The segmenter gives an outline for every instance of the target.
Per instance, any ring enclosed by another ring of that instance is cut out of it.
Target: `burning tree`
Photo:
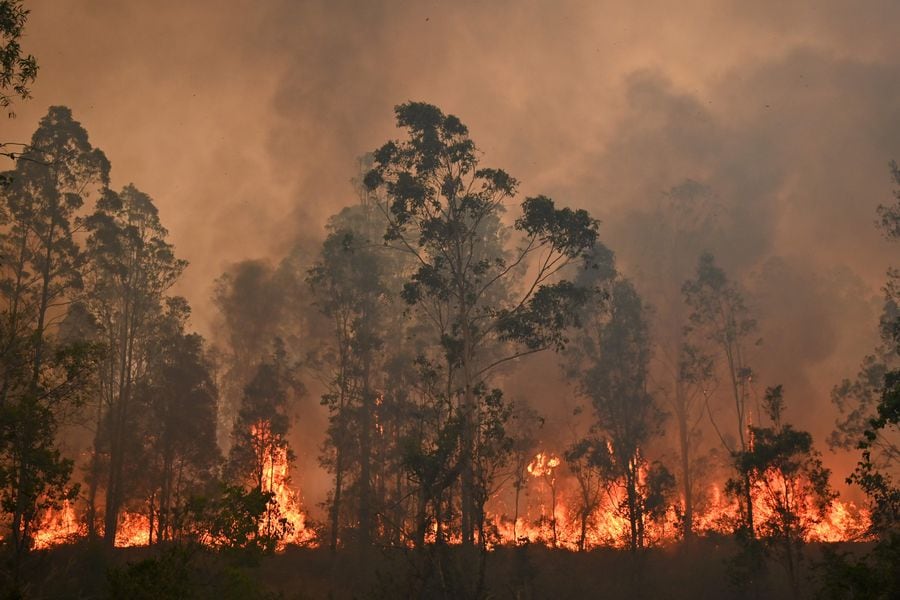
[[[234,425],[227,469],[230,479],[239,486],[248,486],[255,496],[247,496],[264,503],[265,511],[259,516],[257,540],[266,548],[280,548],[286,543],[299,543],[309,541],[313,536],[305,527],[305,516],[300,509],[299,500],[290,488],[289,472],[293,457],[286,436],[290,424],[287,412],[290,393],[299,391],[301,387],[294,377],[282,345],[276,340],[274,353],[270,360],[259,365],[254,376],[245,388],[238,417]]]
[[[772,422],[772,427],[749,426],[748,450],[738,453],[735,457],[738,476],[728,480],[727,489],[738,498],[750,497],[756,507],[757,519],[754,529],[760,541],[775,553],[785,567],[795,595],[799,594],[799,564],[802,559],[802,547],[812,527],[823,519],[835,496],[829,485],[830,471],[823,466],[820,454],[812,447],[812,438],[809,433],[793,429],[791,425],[782,423],[784,403],[781,385],[767,389],[764,402],[766,412]],[[744,488],[749,481],[750,489]]]
[[[629,546],[634,550],[645,547],[645,519],[658,512],[656,504],[674,487],[674,481],[661,465],[654,466],[654,477],[647,479],[648,464],[641,450],[659,430],[663,417],[647,387],[648,367],[650,359],[649,333],[643,303],[631,283],[622,278],[610,283],[608,307],[595,308],[586,315],[584,327],[569,355],[573,359],[568,367],[569,373],[577,381],[579,392],[591,400],[596,419],[592,429],[596,439],[573,456],[576,466],[589,461],[584,467],[596,468],[609,485],[621,486],[625,496],[619,500],[619,508],[629,521]],[[589,505],[594,494],[587,490],[585,505]],[[590,472],[582,470],[582,476],[586,477]]]
[[[527,466],[527,472],[533,477],[537,478],[549,487],[551,500],[549,518],[544,513],[544,508],[542,503],[542,508],[541,521],[547,520],[550,525],[552,545],[556,547],[558,543],[557,518],[557,492],[556,469],[560,466],[561,462],[560,457],[540,451]]]

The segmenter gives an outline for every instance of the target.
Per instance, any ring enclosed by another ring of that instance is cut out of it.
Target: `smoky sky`
[[[179,253],[191,263],[177,290],[193,302],[195,328],[208,335],[214,324],[213,281],[231,264],[246,259],[280,259],[298,239],[319,236],[327,217],[356,200],[349,180],[358,174],[356,158],[396,135],[391,107],[409,99],[428,101],[461,118],[468,126],[486,164],[503,168],[522,181],[522,194],[547,193],[563,204],[587,208],[603,220],[601,236],[617,252],[624,269],[637,271],[642,232],[627,228],[628,218],[686,179],[699,182],[721,201],[729,232],[711,251],[754,292],[767,349],[759,358],[764,378],[784,381],[802,405],[827,401],[827,392],[839,377],[852,375],[861,356],[874,345],[880,284],[897,251],[874,230],[875,207],[892,199],[887,161],[900,158],[900,3],[889,0],[865,2],[519,2],[227,0],[208,1],[34,0],[23,47],[37,56],[41,69],[30,101],[16,104],[17,119],[3,122],[4,139],[26,140],[49,105],[67,104],[111,160],[114,186],[133,183],[154,198]],[[833,415],[822,413],[807,423],[821,440]]]

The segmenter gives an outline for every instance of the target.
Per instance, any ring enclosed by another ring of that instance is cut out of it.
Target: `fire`
[[[287,448],[270,443],[273,436],[267,423],[258,423],[251,428],[252,436],[260,442],[258,447],[265,448],[262,458],[263,473],[262,492],[273,493],[278,513],[277,518],[287,524],[284,537],[278,542],[277,550],[282,550],[288,545],[309,545],[315,541],[315,531],[307,526],[307,517],[301,506],[298,494],[289,486],[290,478],[290,465]],[[265,535],[271,532],[275,515],[270,512],[260,524],[260,535]]]
[[[527,465],[527,469],[528,473],[535,477],[551,476],[554,469],[559,466],[560,460],[558,457],[541,452],[537,454],[533,460]]]
[[[150,521],[148,516],[142,513],[130,512],[125,512],[120,519],[119,525],[116,531],[115,542],[115,547],[123,547],[146,546],[150,544]]]
[[[514,523],[498,499],[493,505],[496,510],[488,516],[496,528],[502,545],[513,545],[525,542],[577,550],[581,533],[581,517],[574,490],[556,491],[560,460],[542,451],[527,465],[527,471],[542,483],[538,488],[538,502],[524,508],[525,515]],[[820,519],[810,507],[803,507],[800,516],[805,542],[835,542],[865,539],[870,520],[868,511],[849,502],[834,500]],[[606,490],[598,506],[586,516],[585,549],[600,547],[627,547],[630,523],[620,509],[624,500],[624,491],[616,487]],[[714,533],[729,535],[740,515],[737,502],[723,494],[718,486],[711,486],[701,507],[695,507],[694,530],[699,535]],[[662,519],[645,523],[645,539],[652,545],[675,543],[682,532],[678,514],[674,506],[669,508]],[[761,533],[760,524],[772,514],[772,508],[766,503],[761,488],[754,491],[754,509],[757,533]],[[551,507],[547,508],[545,483],[551,484],[554,496]],[[642,472],[639,477],[644,478],[647,474]]]
[[[66,543],[72,540],[86,535],[86,529],[79,520],[70,500],[65,500],[59,509],[46,511],[35,529],[33,544],[34,549],[44,549],[57,545]]]
[[[288,545],[315,545],[316,533],[307,523],[307,516],[302,508],[299,494],[290,486],[290,464],[287,447],[272,443],[274,439],[268,424],[260,422],[250,429],[260,455],[262,470],[262,492],[273,493],[273,501],[268,512],[259,524],[260,535],[268,535],[277,531],[283,534],[277,543],[276,550],[281,552]],[[33,548],[44,549],[86,537],[87,529],[72,503],[65,501],[60,508],[46,511],[35,529]],[[151,542],[151,522],[148,513],[125,511],[121,516],[115,539],[115,547],[148,546]],[[204,543],[215,545],[215,540],[206,538]]]
[[[614,486],[605,488],[598,503],[585,517],[578,508],[577,493],[570,478],[564,476],[562,460],[551,452],[539,452],[525,467],[534,483],[526,489],[526,500],[515,522],[506,515],[512,514],[499,495],[490,501],[487,522],[495,532],[490,545],[514,545],[526,542],[578,551],[584,519],[584,549],[602,547],[627,547],[630,523],[621,509],[625,498],[623,489]],[[272,444],[272,433],[266,423],[260,423],[251,430],[260,447],[268,449],[262,455],[262,490],[274,494],[273,508],[260,525],[260,534],[264,535],[283,523],[284,536],[276,546],[279,551],[290,545],[316,545],[316,532],[310,527],[298,493],[290,484],[290,462],[287,449],[282,445]],[[809,542],[834,542],[866,539],[870,518],[868,511],[850,502],[834,500],[821,516],[802,499],[797,504],[804,539]],[[740,515],[737,502],[713,484],[695,505],[694,528],[697,535],[730,534]],[[47,511],[35,528],[34,547],[40,550],[86,536],[86,529],[72,503],[65,501],[58,510]],[[150,523],[147,515],[139,512],[124,512],[114,544],[118,547],[147,545],[150,541]],[[677,542],[682,530],[677,509],[672,505],[659,521],[646,521],[644,538],[650,546]],[[760,524],[773,515],[772,507],[766,502],[763,488],[757,488],[753,494],[756,533],[761,534]],[[443,522],[441,537],[450,544],[462,542],[459,531]],[[432,526],[426,535],[427,541],[434,542],[438,533]]]

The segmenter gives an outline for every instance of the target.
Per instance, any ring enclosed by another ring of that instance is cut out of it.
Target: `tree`
[[[645,521],[650,516],[657,498],[666,495],[668,486],[675,485],[658,465],[659,476],[645,479],[657,488],[645,487],[643,474],[649,465],[644,455],[644,448],[654,435],[659,434],[663,416],[648,389],[648,373],[651,354],[648,323],[644,305],[632,284],[620,277],[609,284],[609,301],[585,317],[585,325],[572,347],[569,357],[569,373],[577,382],[579,393],[590,399],[595,415],[591,441],[584,442],[582,447],[574,456],[576,465],[583,461],[590,461],[585,467],[598,469],[607,482],[620,486],[624,493],[620,508],[629,522],[629,547],[635,551],[645,546]],[[588,501],[594,495],[587,494]]]
[[[101,394],[103,401],[102,425],[98,432],[93,460],[100,461],[104,450],[108,459],[105,488],[104,541],[110,546],[114,545],[121,507],[129,495],[129,486],[136,482],[126,477],[133,458],[140,452],[140,441],[130,435],[140,418],[141,406],[136,399],[136,389],[148,374],[153,343],[163,314],[162,305],[165,293],[177,280],[187,263],[175,257],[172,245],[166,239],[168,234],[150,197],[129,184],[119,194],[109,190],[97,201],[96,210],[83,221],[88,231],[87,250],[90,262],[87,291],[84,302],[99,330],[100,339],[108,351],[101,372]]]
[[[403,298],[433,324],[433,347],[438,348],[457,399],[460,418],[461,533],[464,544],[472,546],[482,509],[475,498],[485,496],[476,490],[478,391],[496,367],[524,355],[565,345],[565,329],[573,324],[573,307],[584,301],[587,294],[568,281],[552,279],[569,264],[582,258],[595,246],[598,225],[584,210],[559,209],[545,195],[524,199],[514,230],[522,236],[522,244],[513,252],[506,248],[511,231],[501,221],[504,202],[516,194],[517,181],[500,169],[479,168],[477,150],[461,120],[426,103],[410,102],[396,107],[397,125],[407,130],[407,140],[388,142],[375,152],[375,167],[364,177],[367,188],[384,190],[385,200],[377,203],[388,222],[385,238],[389,245],[411,254],[418,267],[403,289]],[[526,278],[525,266],[533,257],[537,259]],[[525,282],[514,291],[512,281]],[[513,349],[504,351],[503,343],[512,343]]]
[[[677,448],[679,455],[679,481],[683,500],[682,515],[682,536],[688,544],[693,535],[694,509],[699,490],[699,478],[704,471],[705,455],[701,453],[703,428],[709,396],[716,384],[714,362],[706,346],[693,339],[690,333],[690,308],[686,305],[682,288],[684,281],[692,276],[697,259],[704,249],[719,246],[728,235],[720,221],[724,210],[708,186],[689,178],[653,199],[647,208],[634,210],[620,220],[625,230],[619,251],[635,268],[633,274],[635,284],[641,295],[653,309],[649,316],[654,347],[651,378],[674,420]]]
[[[583,552],[586,547],[587,532],[591,516],[599,506],[604,488],[604,479],[609,469],[605,468],[608,456],[606,449],[600,440],[589,438],[584,438],[571,445],[566,451],[564,457],[569,468],[576,479],[580,493],[578,511],[580,523],[580,529],[578,543],[578,549]]]
[[[384,312],[388,297],[385,270],[391,266],[386,263],[383,246],[372,243],[373,231],[384,223],[364,204],[344,211],[331,220],[330,232],[323,245],[319,261],[310,269],[307,280],[316,296],[316,306],[332,325],[327,348],[333,368],[327,377],[328,391],[321,400],[330,413],[327,447],[332,456],[325,461],[334,473],[335,482],[331,500],[331,548],[336,549],[339,538],[339,520],[348,464],[355,463],[359,468],[356,478],[356,518],[359,543],[364,548],[369,545],[373,528],[373,439],[376,421],[376,404],[381,397],[375,382],[383,353]]]
[[[895,478],[900,449],[897,444],[900,431],[900,367],[897,362],[900,351],[900,271],[893,267],[888,270],[884,306],[879,325],[881,341],[874,355],[866,357],[856,381],[845,380],[833,390],[832,397],[842,414],[829,442],[834,446],[861,450],[861,457],[847,482],[858,485],[868,496],[872,519],[870,533],[877,535],[877,542],[870,552],[859,558],[852,558],[846,553],[827,551],[823,565],[826,576],[820,595],[838,599],[863,597],[885,599],[900,595],[900,580],[896,566],[900,560],[900,491]],[[894,191],[896,202],[888,206],[880,205],[877,210],[879,217],[878,225],[889,242],[900,241],[900,170],[892,160],[890,167],[892,178],[898,187]]]
[[[8,110],[14,98],[29,99],[30,95],[29,85],[35,81],[38,67],[35,57],[29,54],[23,56],[19,41],[23,34],[29,11],[23,8],[21,0],[0,0],[0,106]],[[0,141],[0,156],[4,156],[12,160],[20,159],[40,161],[33,148],[26,144]],[[11,184],[13,173],[0,173],[0,189]],[[15,113],[9,109],[6,116],[14,119]]]
[[[302,393],[303,388],[294,375],[295,368],[289,364],[286,352],[279,338],[274,341],[274,351],[270,358],[258,365],[254,375],[245,388],[239,412],[232,431],[232,442],[226,467],[226,475],[233,485],[242,486],[266,495],[276,493],[267,503],[265,518],[261,521],[260,535],[267,539],[280,540],[294,531],[294,525],[284,513],[290,507],[281,505],[277,492],[289,483],[289,468],[295,458],[286,437],[290,427],[289,402],[294,394]]]
[[[258,365],[252,378],[245,388],[239,413],[232,430],[232,445],[229,453],[227,470],[230,479],[236,483],[248,483],[253,487],[262,488],[266,474],[265,467],[268,458],[280,451],[289,449],[285,438],[290,426],[288,403],[291,391],[298,385],[294,379],[292,370],[288,363],[286,354],[280,341],[276,340],[274,351],[270,358]]]
[[[217,392],[201,336],[184,331],[190,309],[183,298],[167,299],[166,311],[150,350],[147,376],[136,388],[136,401],[147,408],[142,411],[139,433],[144,445],[144,461],[150,518],[151,544],[154,531],[157,541],[175,540],[183,531],[187,503],[192,496],[202,493],[208,481],[213,478],[221,456],[216,441],[216,416]]]
[[[897,525],[900,520],[900,491],[894,479],[900,455],[900,359],[900,270],[890,268],[884,289],[885,301],[879,325],[881,342],[874,355],[866,357],[856,381],[852,382],[846,380],[836,387],[831,396],[843,414],[830,441],[835,445],[847,448],[854,446],[862,452],[862,457],[847,482],[861,486],[872,502],[873,530],[888,539],[897,535]],[[894,191],[896,202],[890,206],[878,206],[879,226],[889,242],[900,241],[900,169],[892,160],[890,168],[893,180],[898,187]]]
[[[521,493],[526,488],[529,477],[527,467],[534,455],[539,442],[538,431],[543,425],[544,421],[534,409],[522,402],[514,404],[508,430],[512,444],[511,448],[512,460],[512,481],[515,492],[514,497],[513,532],[514,541],[518,542],[518,525]]]
[[[3,510],[11,515],[14,544],[19,555],[30,547],[31,525],[43,510],[72,497],[74,488],[67,486],[73,463],[60,455],[55,438],[61,409],[84,400],[80,395],[97,353],[88,343],[64,343],[56,337],[56,325],[81,287],[82,254],[73,238],[75,215],[88,196],[107,185],[109,166],[103,154],[90,146],[86,132],[65,107],[52,107],[32,137],[32,144],[42,148],[47,164],[18,159],[10,184],[3,188],[0,209],[0,293],[2,297],[2,322],[0,326],[0,471]]]
[[[237,417],[244,389],[254,374],[256,366],[267,358],[271,351],[272,340],[277,337],[284,339],[285,333],[281,325],[288,321],[289,314],[286,299],[291,296],[287,292],[284,273],[263,260],[247,260],[232,266],[215,283],[214,301],[222,317],[222,322],[216,334],[223,350],[221,379],[220,384],[221,400],[219,410],[219,443],[227,450],[234,421]]]
[[[728,480],[726,489],[738,497],[749,496],[766,509],[755,524],[761,542],[776,555],[787,571],[794,595],[800,597],[799,563],[802,559],[802,547],[811,526],[823,518],[835,495],[829,485],[830,471],[823,466],[820,454],[813,448],[811,435],[782,422],[784,403],[782,385],[766,389],[764,407],[773,427],[749,426],[749,449],[735,454],[736,466],[739,476]],[[748,481],[751,488],[744,489]]]
[[[692,311],[690,315],[691,327],[695,336],[711,344],[724,359],[724,367],[735,411],[738,444],[729,443],[716,425],[716,429],[724,446],[734,456],[748,450],[748,406],[752,373],[746,353],[758,326],[746,305],[743,294],[738,285],[729,280],[725,272],[715,264],[714,256],[705,252],[699,259],[695,278],[684,283],[683,290],[685,301]],[[746,475],[743,488],[745,493],[741,500],[741,507],[744,517],[742,527],[751,538],[755,535],[752,499],[750,495],[750,482]]]

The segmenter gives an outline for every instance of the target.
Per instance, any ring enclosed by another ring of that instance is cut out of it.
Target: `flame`
[[[578,494],[571,477],[563,477],[562,460],[551,452],[540,452],[525,466],[533,484],[527,488],[515,522],[508,515],[512,513],[500,493],[491,499],[487,513],[488,529],[494,531],[487,546],[520,544],[525,542],[572,550],[579,550],[583,516],[585,521],[584,549],[602,547],[628,547],[630,525],[622,509],[625,493],[621,487],[609,487],[604,490],[598,503],[584,516],[579,509]],[[293,544],[316,545],[316,533],[309,525],[297,491],[290,484],[290,465],[287,449],[279,444],[269,444],[272,434],[267,423],[258,423],[251,431],[260,443],[257,448],[269,448],[263,456],[263,491],[274,493],[275,507],[270,518],[286,520],[286,536],[277,545],[277,552]],[[821,515],[809,499],[799,498],[795,503],[803,539],[809,542],[834,542],[866,539],[871,513],[853,503],[834,500]],[[694,530],[697,535],[730,534],[741,516],[737,501],[723,493],[718,485],[710,485],[694,507]],[[72,503],[64,502],[59,509],[46,511],[35,529],[34,548],[46,548],[86,536],[86,529]],[[670,506],[659,521],[647,520],[643,537],[649,546],[677,543],[682,531],[678,506]],[[147,545],[149,541],[149,518],[141,512],[124,512],[114,545],[120,547]],[[757,484],[752,493],[757,534],[762,534],[762,524],[775,512],[762,486]],[[441,523],[441,539],[450,544],[462,543],[459,529],[447,523]],[[438,538],[437,525],[433,522],[426,534],[426,541],[433,544]],[[259,527],[263,535],[273,522],[264,520]],[[642,472],[638,477],[642,482],[647,474]]]
[[[124,547],[147,546],[150,542],[150,521],[148,516],[142,513],[134,512],[124,512],[120,518],[119,526],[117,527],[114,546],[119,547]]]
[[[69,500],[64,500],[59,509],[52,509],[45,512],[42,518],[35,528],[36,533],[33,538],[33,548],[38,549],[44,549],[69,542],[80,537],[86,536],[86,529],[78,519],[74,508]]]
[[[529,474],[535,477],[551,477],[554,469],[559,466],[560,460],[557,456],[546,454],[542,452],[537,454],[533,460],[526,467]]]
[[[278,527],[283,529],[285,535],[277,542],[276,551],[282,551],[289,545],[315,545],[316,533],[307,523],[307,516],[302,508],[299,494],[290,486],[290,465],[287,448],[272,442],[274,438],[268,423],[260,422],[251,427],[251,432],[256,442],[255,447],[263,449],[262,462],[263,472],[262,491],[275,495],[271,509],[260,524],[260,534],[265,535]],[[86,526],[78,516],[72,503],[65,501],[60,508],[46,511],[35,529],[36,533],[33,537],[33,548],[42,549],[70,542],[87,536]],[[126,511],[121,516],[114,543],[116,547],[148,546],[151,540],[151,527],[149,515],[142,512]],[[206,537],[205,543],[215,546],[216,540]]]
[[[263,473],[262,492],[273,493],[279,519],[283,519],[288,525],[285,536],[277,543],[276,551],[282,551],[288,545],[309,545],[315,542],[315,531],[307,526],[307,517],[301,506],[299,495],[289,486],[290,478],[290,464],[286,447],[270,443],[273,437],[268,423],[261,422],[251,426],[251,435],[261,443],[257,447],[265,448],[263,459]],[[260,524],[260,535],[266,535],[274,524],[270,521],[274,515],[270,514]]]
[[[524,507],[525,516],[513,522],[499,499],[495,500],[488,517],[496,528],[501,545],[515,545],[525,542],[578,550],[581,533],[581,516],[576,492],[569,490],[560,491],[553,506],[548,513],[544,490],[540,487],[537,501]],[[865,539],[870,522],[870,512],[851,503],[834,499],[821,517],[808,499],[802,498],[796,502],[803,539],[808,542],[833,542]],[[629,542],[630,523],[621,509],[626,494],[620,487],[606,490],[597,506],[586,515],[585,549],[600,547],[625,548]],[[714,533],[728,535],[741,515],[737,501],[724,495],[718,486],[714,485],[707,490],[706,499],[694,508],[693,529],[699,535]],[[660,520],[645,522],[644,540],[650,545],[677,543],[682,529],[677,508],[671,505]],[[560,461],[541,451],[527,466],[528,473],[543,482],[556,483]],[[762,534],[762,523],[775,514],[760,485],[752,493],[757,534]],[[639,472],[639,482],[644,483],[646,476],[646,468]]]

